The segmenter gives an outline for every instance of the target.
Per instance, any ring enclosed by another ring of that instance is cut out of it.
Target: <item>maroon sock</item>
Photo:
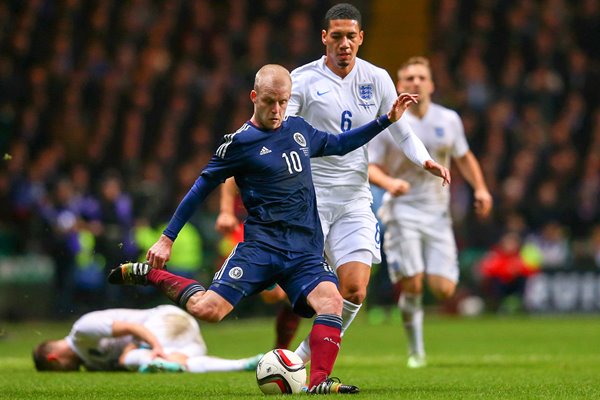
[[[171,300],[176,303],[185,310],[185,305],[191,296],[199,291],[205,291],[204,287],[194,280],[179,276],[165,270],[151,269],[147,276],[148,282],[154,286],[164,294]]]
[[[293,338],[298,328],[301,317],[293,311],[293,309],[290,304],[286,302],[279,309],[276,319],[276,341],[275,348],[288,349]]]
[[[308,386],[310,389],[327,379],[332,370],[339,351],[341,340],[341,325],[342,321],[341,317],[333,314],[321,314],[316,317],[309,338],[309,342],[311,350],[310,382]]]

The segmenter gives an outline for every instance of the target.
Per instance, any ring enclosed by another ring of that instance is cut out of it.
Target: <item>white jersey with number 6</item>
[[[389,75],[385,70],[358,58],[350,73],[343,79],[327,68],[324,57],[295,69],[292,73],[292,94],[287,110],[287,115],[300,115],[316,128],[332,133],[340,132],[361,126],[388,112],[397,97],[395,87]],[[321,189],[335,187],[340,188],[337,201],[342,202],[362,197],[371,198],[368,182],[368,169],[367,148],[364,146],[343,156],[331,156],[313,159],[311,163],[314,185],[317,191],[318,203],[322,200],[319,194]],[[415,134],[403,117],[399,122],[391,125],[387,130],[399,141],[403,141],[407,136]]]

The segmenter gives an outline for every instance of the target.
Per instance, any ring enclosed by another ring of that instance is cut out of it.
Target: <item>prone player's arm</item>
[[[238,219],[235,214],[235,201],[239,192],[234,178],[232,177],[226,180],[222,186],[220,192],[220,211],[215,224],[215,229],[220,233],[224,235],[233,232],[238,227],[239,223]]]
[[[113,337],[118,337],[130,335],[135,337],[151,346],[154,357],[164,357],[165,355],[162,346],[155,335],[151,331],[141,324],[123,321],[114,321],[112,325],[112,333]]]

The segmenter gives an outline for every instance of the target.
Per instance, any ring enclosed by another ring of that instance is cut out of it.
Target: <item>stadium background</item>
[[[237,129],[252,112],[248,96],[255,71],[265,63],[280,63],[291,69],[323,55],[319,21],[334,1],[303,0],[157,1],[12,0],[0,2],[0,154],[4,155],[0,172],[0,318],[71,318],[88,310],[116,306],[146,306],[163,300],[151,289],[105,287],[105,270],[124,260],[137,259],[154,240],[177,203],[191,185],[223,134]],[[452,187],[452,208],[461,256],[462,282],[458,297],[486,296],[478,261],[508,233],[516,233],[523,246],[520,255],[542,272],[532,277],[525,303],[529,312],[599,311],[600,303],[600,5],[597,0],[567,1],[439,0],[419,1],[350,1],[362,10],[366,37],[359,56],[386,68],[393,78],[400,63],[411,55],[422,54],[431,57],[437,89],[435,100],[460,112],[473,151],[479,158],[496,204],[492,218],[480,221],[471,214],[471,191],[455,170]],[[181,235],[170,267],[207,281],[235,238],[222,238],[213,230],[218,198],[213,194]],[[374,268],[368,307],[392,305],[394,296],[382,268]],[[270,312],[261,302],[247,301],[238,313],[241,317]],[[456,304],[445,304],[443,310],[456,312]]]

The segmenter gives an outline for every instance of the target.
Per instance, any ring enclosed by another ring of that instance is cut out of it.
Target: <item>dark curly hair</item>
[[[323,29],[329,29],[331,19],[332,20],[338,20],[342,19],[346,20],[357,20],[360,29],[362,26],[362,17],[360,11],[354,6],[350,4],[346,3],[340,3],[331,7],[327,12],[323,21]]]

